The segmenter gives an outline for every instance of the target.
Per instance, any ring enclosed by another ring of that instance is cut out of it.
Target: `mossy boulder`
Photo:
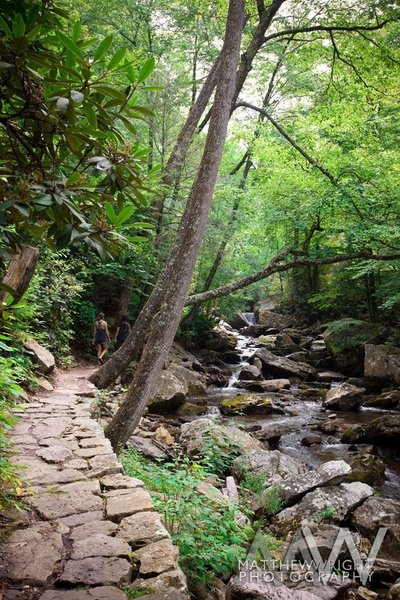
[[[363,452],[359,452],[349,462],[352,469],[351,473],[348,477],[348,481],[359,481],[372,486],[378,486],[384,483],[385,479],[385,466],[382,460],[374,454]]]
[[[228,398],[222,401],[220,405],[220,409],[223,414],[231,415],[238,414],[263,414],[282,413],[283,411],[274,405],[272,398],[267,396],[262,396],[255,394],[240,394],[232,398]]]
[[[351,375],[362,375],[364,371],[365,344],[379,344],[384,342],[390,333],[388,329],[380,324],[354,319],[343,319],[329,323],[323,335],[326,346],[329,352],[333,358],[337,368],[343,373]]]
[[[385,409],[400,410],[400,390],[389,390],[377,396],[375,396],[367,400],[363,406],[374,407],[381,409]]]

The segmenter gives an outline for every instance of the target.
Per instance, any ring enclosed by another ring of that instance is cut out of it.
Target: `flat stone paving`
[[[27,509],[13,522],[12,532],[0,538],[0,599],[5,600],[122,600],[134,594],[128,588],[146,591],[148,600],[189,599],[184,575],[177,565],[178,554],[141,480],[126,476],[101,427],[91,416],[89,396],[93,396],[94,387],[86,380],[92,370],[88,368],[77,368],[61,374],[53,392],[35,398],[32,402],[23,404],[20,420],[14,428],[12,438],[15,463],[26,467],[22,472],[26,485],[24,502]]]

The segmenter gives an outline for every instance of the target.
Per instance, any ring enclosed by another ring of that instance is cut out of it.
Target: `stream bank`
[[[395,598],[397,581],[400,576],[400,494],[398,393],[396,388],[372,389],[358,373],[356,378],[339,371],[321,333],[295,330],[287,327],[268,327],[252,322],[238,331],[221,322],[213,332],[205,346],[192,354],[176,343],[148,413],[128,445],[149,460],[167,461],[183,455],[194,461],[202,459],[211,449],[231,458],[208,483],[207,494],[249,508],[252,523],[263,522],[262,531],[275,549],[287,545],[302,524],[310,527],[319,547],[329,554],[338,533],[345,528],[350,528],[357,548],[367,557],[380,525],[388,526],[389,532],[366,586],[358,584],[353,565],[350,578],[330,585],[310,584],[300,576],[295,586],[285,579],[286,585],[294,588],[293,599],[300,590],[315,598],[334,599]],[[247,584],[224,574],[208,593],[195,588],[195,597],[211,599],[291,598],[288,587],[277,592],[264,582],[250,589]],[[117,398],[105,400],[106,413],[116,409]],[[207,529],[207,523],[199,522],[196,527]],[[383,409],[373,405],[382,403],[390,408]]]

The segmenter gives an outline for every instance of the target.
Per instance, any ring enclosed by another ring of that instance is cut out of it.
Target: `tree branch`
[[[292,248],[287,248],[273,258],[267,267],[251,275],[231,283],[209,291],[187,297],[186,305],[192,305],[197,304],[227,295],[261,280],[265,279],[276,273],[287,271],[291,269],[311,265],[321,265],[334,264],[363,259],[377,261],[388,261],[400,259],[400,253],[389,255],[374,255],[369,251],[364,251],[349,253],[323,258],[308,258],[298,259],[281,264],[281,262],[287,255],[292,253]]]
[[[290,35],[295,35],[299,33],[326,32],[330,33],[335,32],[355,32],[357,33],[361,31],[375,31],[381,29],[387,24],[395,21],[395,19],[388,19],[372,26],[355,25],[351,26],[328,26],[320,25],[295,28],[273,33],[264,37],[264,43],[274,39],[277,39],[283,36]]]
[[[310,164],[321,172],[324,176],[328,178],[331,183],[337,188],[337,179],[324,167],[316,160],[309,155],[305,150],[300,147],[297,143],[275,120],[268,112],[264,110],[246,102],[242,101],[237,104],[235,108],[242,107],[251,109],[257,112],[265,117],[279,132]]]

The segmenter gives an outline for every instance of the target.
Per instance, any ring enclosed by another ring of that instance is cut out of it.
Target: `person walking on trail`
[[[99,360],[100,364],[104,364],[104,357],[107,352],[107,344],[110,340],[108,325],[104,317],[105,317],[104,313],[99,313],[99,314],[94,324],[93,333],[93,342],[96,347],[98,360]]]
[[[122,317],[120,325],[118,326],[114,340],[117,349],[122,345],[129,335],[131,331],[131,328],[129,324],[128,317],[126,315]]]

